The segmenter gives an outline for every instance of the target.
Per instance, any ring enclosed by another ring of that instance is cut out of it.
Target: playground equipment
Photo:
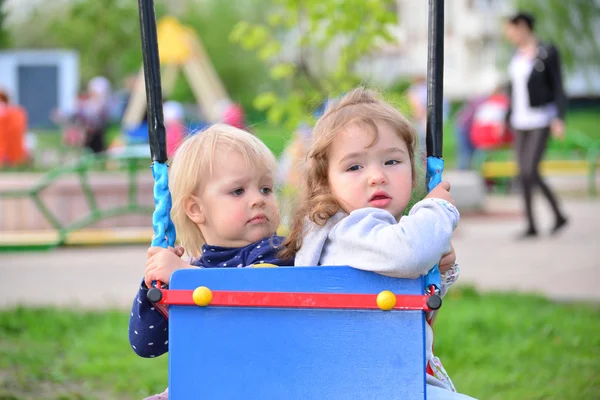
[[[164,77],[162,83],[164,94],[168,98],[175,86],[179,71],[182,70],[190,85],[197,102],[201,108],[204,119],[211,124],[220,120],[227,104],[231,103],[230,99],[209,58],[200,39],[192,29],[181,24],[173,17],[164,17],[158,23],[157,31],[160,54],[160,62],[164,67]],[[122,123],[125,130],[131,130],[139,127],[142,121],[146,106],[146,90],[144,84],[144,69],[142,68],[139,73],[130,101],[124,115]]]
[[[370,399],[374,398],[423,399],[425,391],[425,327],[424,312],[437,308],[441,303],[439,297],[424,294],[424,280],[395,279],[346,267],[281,267],[272,268],[212,269],[182,270],[175,272],[160,304],[169,304],[169,396],[173,399],[200,398],[208,395],[222,399],[272,399],[284,397],[291,399]]]
[[[124,154],[120,156],[88,154],[77,161],[51,170],[39,179],[30,183],[31,174],[3,174],[0,194],[0,251],[46,249],[64,245],[89,245],[135,243],[147,243],[153,234],[151,228],[139,228],[143,221],[134,221],[132,226],[119,226],[101,227],[102,221],[117,218],[123,223],[137,219],[148,220],[154,208],[145,201],[151,190],[151,178],[147,174],[148,157]],[[112,169],[108,172],[104,171],[108,165]]]
[[[168,289],[156,281],[147,296],[169,321],[169,396],[173,399],[212,397],[222,399],[320,398],[335,399],[385,398],[422,399],[426,398],[425,383],[425,313],[441,307],[439,271],[435,265],[427,276],[416,279],[394,279],[345,267],[190,269],[175,271]],[[175,230],[169,216],[171,200],[168,184],[166,142],[161,104],[162,96],[153,0],[138,0],[139,7],[153,175],[155,179],[153,227],[155,232],[151,246],[174,246]],[[441,182],[442,166],[443,0],[430,0],[429,16],[430,34],[428,62],[427,182],[429,190]]]

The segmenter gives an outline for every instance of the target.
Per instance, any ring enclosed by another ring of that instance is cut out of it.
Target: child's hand
[[[455,251],[451,243],[451,248],[450,252],[443,255],[438,264],[438,267],[441,273],[445,273],[446,272],[455,264],[456,260],[456,256]]]
[[[147,258],[149,259],[153,256],[159,252],[164,249],[163,247],[155,246],[148,248],[147,254]],[[182,257],[185,252],[185,249],[181,246],[176,246],[175,248],[171,247],[166,248],[171,251],[179,257]]]
[[[551,123],[551,133],[554,138],[559,140],[563,140],[564,139],[565,131],[565,125],[564,121],[558,118],[555,118]]]
[[[448,201],[455,206],[454,200],[450,193],[450,182],[444,181],[439,184],[432,190],[428,194],[425,198],[436,198]]]
[[[152,284],[152,282],[157,280],[167,284],[169,283],[171,274],[177,270],[192,267],[180,258],[184,252],[182,247],[171,248],[151,247],[148,251],[148,258],[145,271],[145,280],[146,286],[150,288]]]

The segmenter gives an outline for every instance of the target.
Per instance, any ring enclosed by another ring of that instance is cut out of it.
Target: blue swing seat
[[[169,305],[169,399],[231,399],[260,400],[284,398],[288,400],[325,399],[425,399],[425,312],[416,310],[345,309],[219,306]],[[188,269],[176,271],[172,276],[169,290],[193,290],[202,285],[215,291],[279,292],[346,294],[377,294],[385,290],[398,294],[424,295],[425,279],[396,279],[347,267],[299,267],[224,269]]]

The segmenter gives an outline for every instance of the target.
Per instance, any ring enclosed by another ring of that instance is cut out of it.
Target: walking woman
[[[538,233],[532,210],[532,191],[537,185],[550,204],[555,216],[555,223],[550,233],[554,234],[566,225],[567,219],[561,211],[556,197],[539,173],[539,165],[547,146],[550,134],[560,140],[565,136],[565,125],[566,97],[563,87],[559,52],[554,45],[540,41],[534,34],[535,19],[531,14],[519,13],[505,21],[505,35],[510,42],[515,45],[516,49],[509,66],[509,74],[510,78],[509,93],[511,104],[507,117],[507,122],[515,132],[515,145],[523,191],[528,227],[521,237],[535,237]]]

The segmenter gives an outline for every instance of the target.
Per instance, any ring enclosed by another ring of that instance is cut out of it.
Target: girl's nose
[[[386,179],[385,175],[381,169],[382,168],[373,168],[371,171],[369,178],[369,185],[372,185],[371,186],[384,184],[386,183]]]
[[[265,205],[266,203],[264,197],[261,193],[256,193],[253,197],[251,204],[252,207],[261,207]]]

